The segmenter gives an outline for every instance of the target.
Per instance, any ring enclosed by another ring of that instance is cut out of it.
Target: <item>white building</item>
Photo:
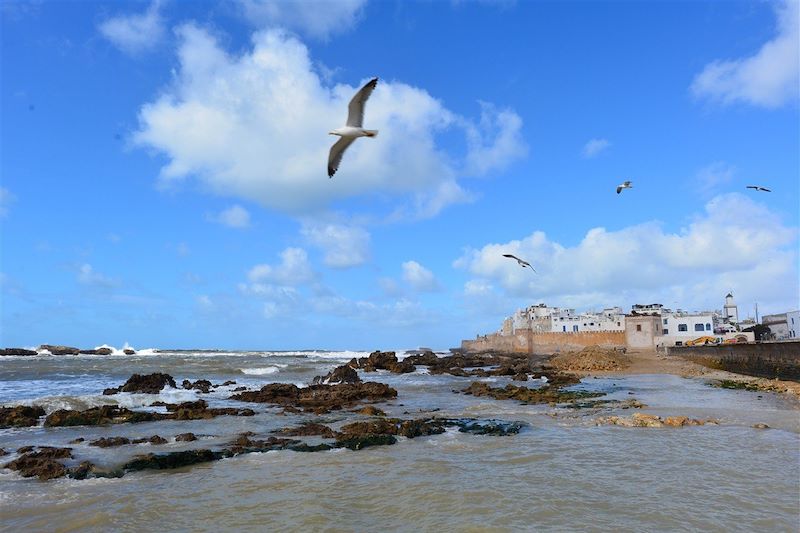
[[[800,310],[794,310],[796,311],[787,312],[787,323],[789,331],[788,337],[792,339],[800,338]]]
[[[790,331],[788,317],[788,313],[779,313],[781,314],[763,315],[761,324],[770,328],[771,338],[774,340],[781,340],[789,338],[789,333]]]
[[[659,342],[665,346],[679,346],[684,344],[688,341],[704,336],[715,336],[714,329],[714,314],[711,312],[689,313],[678,310],[676,311],[665,311],[661,313],[662,325],[662,338]]]
[[[541,303],[527,308],[517,310],[513,315],[505,320],[501,331],[505,335],[509,335],[520,329],[529,329],[536,333],[552,332],[569,333],[591,331],[625,331],[625,316],[619,307],[607,308],[600,312],[576,313],[575,309],[551,307]]]

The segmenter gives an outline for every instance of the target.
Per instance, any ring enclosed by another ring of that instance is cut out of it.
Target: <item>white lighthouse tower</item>
[[[731,323],[738,323],[738,308],[734,301],[732,293],[729,292],[725,298],[725,303],[723,309],[723,314],[726,320]]]

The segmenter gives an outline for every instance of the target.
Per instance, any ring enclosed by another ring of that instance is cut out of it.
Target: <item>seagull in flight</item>
[[[344,152],[358,137],[374,137],[378,135],[378,130],[368,130],[363,128],[364,110],[366,102],[376,86],[379,78],[375,77],[368,82],[353,96],[348,107],[348,118],[345,126],[340,128],[334,129],[328,133],[332,135],[337,135],[341,138],[331,147],[329,154],[328,167],[328,174],[331,179],[338,169]]]
[[[521,267],[529,267],[533,272],[537,272],[536,271],[529,262],[526,261],[519,258],[514,255],[510,254],[502,254],[504,258],[505,257],[510,258],[516,260]]]
[[[745,187],[749,189],[753,189],[757,191],[770,192],[771,192],[771,190],[767,188],[761,186],[753,185],[749,185]]]
[[[616,190],[617,194],[620,194],[623,189],[629,188],[633,188],[632,183],[631,181],[624,181],[623,183],[617,186]]]

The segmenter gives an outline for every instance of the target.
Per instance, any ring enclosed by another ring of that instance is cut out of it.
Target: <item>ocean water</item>
[[[584,380],[577,388],[605,392],[608,399],[636,399],[648,405],[641,412],[718,419],[719,425],[677,428],[633,428],[595,425],[597,417],[634,413],[620,408],[574,409],[473,397],[456,393],[477,379],[430,374],[420,366],[415,374],[359,373],[364,380],[385,382],[398,390],[397,399],[377,405],[389,415],[404,418],[443,416],[497,419],[527,423],[518,435],[500,437],[473,435],[450,430],[440,435],[411,439],[400,438],[394,446],[309,453],[282,451],[249,454],[172,471],[143,471],[112,479],[37,481],[0,468],[0,527],[4,531],[228,531],[571,531],[798,531],[800,527],[800,404],[784,395],[712,388],[701,380],[665,375],[648,375]],[[24,445],[66,446],[77,437],[125,436],[134,438],[159,434],[170,441],[160,446],[144,444],[101,449],[84,444],[71,444],[75,458],[111,468],[138,454],[220,446],[245,430],[260,434],[313,419],[333,426],[365,417],[346,411],[320,415],[284,415],[277,407],[228,401],[232,388],[282,382],[303,385],[363,352],[149,352],[137,355],[0,357],[0,405],[41,405],[49,412],[61,408],[83,409],[104,403],[142,409],[158,399],[172,403],[205,398],[211,406],[252,406],[257,416],[115,425],[110,427],[0,429],[0,447],[11,452]],[[133,373],[170,373],[177,381],[207,379],[216,384],[232,379],[238,383],[206,394],[178,389],[155,395],[133,394],[102,396],[102,389],[120,385]],[[192,431],[201,438],[191,443],[174,442],[174,435]],[[477,380],[504,387],[508,378],[495,377]],[[754,429],[756,423],[768,423],[770,430]],[[0,458],[1,465],[15,458],[13,454]]]

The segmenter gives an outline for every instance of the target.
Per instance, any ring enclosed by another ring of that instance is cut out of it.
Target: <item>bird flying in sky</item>
[[[529,267],[533,272],[537,272],[536,271],[529,262],[526,261],[519,258],[512,254],[502,254],[504,258],[505,257],[510,258],[516,260],[521,267]]]
[[[378,135],[378,130],[368,130],[363,128],[364,111],[366,102],[373,91],[378,81],[378,78],[373,78],[362,87],[354,96],[351,100],[348,107],[348,118],[345,126],[331,131],[328,134],[341,136],[340,138],[331,148],[329,153],[328,168],[328,174],[330,179],[336,172],[340,164],[344,151],[359,137],[374,137]]]
[[[633,188],[632,183],[631,181],[624,181],[623,183],[617,186],[616,190],[617,194],[620,194],[623,189],[629,188]]]
[[[753,189],[757,191],[770,192],[771,192],[771,190],[767,188],[761,186],[753,185],[749,185],[745,187],[749,189]]]

